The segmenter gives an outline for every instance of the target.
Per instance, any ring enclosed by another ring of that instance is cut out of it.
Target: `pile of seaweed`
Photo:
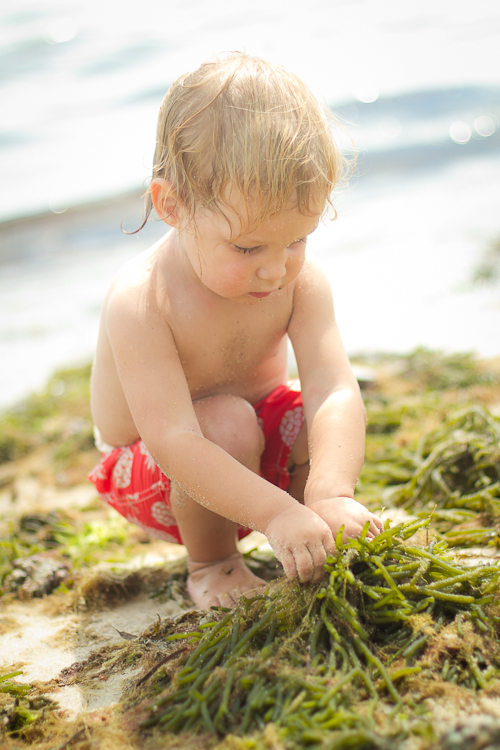
[[[286,747],[322,746],[334,750],[342,748],[399,748],[410,733],[429,732],[419,709],[425,698],[439,691],[453,695],[456,689],[500,695],[500,646],[498,639],[500,616],[497,595],[500,567],[494,564],[466,569],[456,564],[447,552],[446,543],[410,544],[410,538],[430,523],[428,519],[388,528],[375,541],[366,540],[366,528],[360,538],[343,544],[341,532],[337,538],[337,557],[329,559],[326,569],[329,579],[314,590],[284,582],[269,594],[242,601],[234,611],[218,612],[191,631],[168,636],[182,643],[175,653],[178,659],[149,676],[148,716],[142,723],[142,732],[205,732],[216,737],[254,735],[273,725],[274,735]]]

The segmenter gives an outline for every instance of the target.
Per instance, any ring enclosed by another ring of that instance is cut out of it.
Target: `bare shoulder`
[[[112,326],[114,321],[120,322],[119,330],[123,330],[123,323],[129,316],[137,323],[158,315],[160,309],[165,310],[165,295],[159,300],[159,293],[166,288],[161,282],[162,270],[166,249],[163,244],[157,243],[152,247],[128,261],[121,268],[115,277],[104,300],[102,315],[104,320]]]
[[[317,293],[319,291],[331,290],[330,284],[326,275],[322,269],[317,264],[307,258],[303,267],[295,283],[295,294]]]
[[[310,316],[311,322],[328,319],[333,322],[334,317],[332,291],[329,280],[326,275],[317,264],[307,259],[295,283],[294,294],[293,314],[290,322],[292,326],[297,321],[304,326],[305,316]]]

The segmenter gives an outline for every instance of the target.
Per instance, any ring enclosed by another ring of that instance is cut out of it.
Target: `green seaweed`
[[[494,640],[497,623],[487,612],[494,602],[494,594],[485,592],[497,585],[500,567],[492,565],[466,569],[453,562],[443,542],[422,547],[408,544],[408,539],[430,523],[429,519],[386,528],[376,540],[356,539],[339,545],[338,556],[327,561],[328,583],[312,589],[285,582],[266,595],[242,600],[234,611],[214,613],[214,620],[198,630],[169,637],[185,639],[187,651],[167,686],[157,681],[143,730],[157,726],[167,732],[206,731],[221,737],[229,733],[243,735],[262,729],[272,721],[284,742],[292,747],[325,740],[328,732],[339,732],[339,747],[350,738],[357,748],[356,737],[371,737],[381,745],[388,739],[402,738],[406,730],[395,720],[392,732],[381,732],[374,717],[374,707],[394,715],[413,703],[410,695],[399,687],[429,671],[442,680],[444,668],[439,658],[431,667],[424,656],[445,628],[457,628],[466,622],[476,638]],[[446,678],[473,690],[482,690],[500,666],[500,653],[497,647],[482,651],[464,640],[464,649],[447,653]]]
[[[384,496],[388,504],[395,504],[421,516],[427,516],[432,510],[436,528],[450,546],[500,545],[500,420],[492,415],[487,409],[474,405],[454,412],[444,420],[439,428],[423,435],[415,451],[413,458],[417,467],[408,482],[393,487],[390,493]]]
[[[49,381],[44,392],[33,394],[2,413],[0,436],[0,464],[21,458],[43,445],[57,444],[54,458],[60,470],[77,451],[85,451],[93,448],[92,424],[90,415],[89,400],[90,365],[58,371]]]
[[[77,520],[71,518],[61,511],[54,511],[49,514],[32,514],[21,516],[18,522],[9,524],[8,533],[0,537],[0,598],[6,594],[24,594],[24,598],[29,598],[29,580],[25,587],[21,578],[13,580],[16,569],[25,568],[33,558],[36,570],[40,571],[40,565],[35,556],[41,556],[40,560],[52,560],[54,565],[63,564],[67,569],[65,580],[61,585],[65,591],[73,586],[75,576],[84,571],[92,568],[98,561],[109,563],[124,563],[129,559],[132,547],[131,536],[134,532],[134,527],[115,511],[106,511],[106,517],[86,521],[84,517]],[[50,591],[59,590],[51,586]]]
[[[424,436],[416,454],[419,466],[408,483],[392,496],[395,502],[406,507],[428,507],[430,502],[439,508],[461,508],[489,513],[493,519],[500,516],[500,421],[481,407],[469,407],[450,416],[438,430]]]
[[[399,375],[411,381],[428,390],[440,390],[456,388],[464,388],[480,384],[495,384],[499,382],[499,376],[497,372],[491,371],[484,371],[478,368],[477,359],[473,353],[457,353],[449,354],[420,347],[400,360],[402,365]]]
[[[12,678],[16,677],[22,674],[22,670],[18,670],[7,674],[0,675],[0,692],[20,697],[24,697],[29,690],[31,690],[31,685],[12,682]]]

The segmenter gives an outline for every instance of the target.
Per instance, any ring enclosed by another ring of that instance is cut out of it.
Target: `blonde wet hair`
[[[152,180],[162,178],[168,181],[192,219],[199,208],[223,215],[231,190],[238,190],[247,205],[247,225],[251,216],[255,227],[271,215],[293,206],[307,215],[322,212],[331,204],[330,197],[333,190],[344,178],[348,161],[333,139],[329,115],[309,89],[298,77],[281,66],[259,58],[236,52],[202,64],[199,68],[183,75],[171,85],[160,108]],[[144,226],[153,208],[151,194],[149,189],[146,198]]]

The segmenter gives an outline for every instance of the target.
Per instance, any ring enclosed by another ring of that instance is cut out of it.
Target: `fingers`
[[[297,571],[297,576],[302,583],[315,583],[322,579],[324,575],[324,567],[328,555],[334,551],[335,547],[332,534],[325,534],[325,539],[317,543],[309,543],[305,549],[295,556],[295,560]]]
[[[283,554],[278,557],[283,567],[285,574],[287,578],[292,579],[299,577],[299,575],[294,555],[287,549]]]
[[[281,559],[285,574],[289,579],[298,578],[301,583],[317,582],[321,579],[324,573],[324,565],[329,552],[328,546],[320,545],[312,545],[308,547],[302,545],[298,548],[286,552]]]
[[[309,549],[305,548],[300,554],[296,560],[298,575],[298,577],[301,583],[307,583],[312,581],[315,574],[315,564]]]
[[[324,565],[329,554],[333,553],[335,549],[334,535],[329,527],[320,530],[316,527],[307,528],[307,525],[302,525],[302,534],[296,526],[288,530],[287,539],[284,545],[273,544],[274,549],[283,566],[285,574],[289,579],[297,579],[302,583],[314,583],[320,581],[324,574]],[[349,538],[355,538],[360,535],[366,522],[370,522],[366,538],[371,541],[383,531],[383,523],[378,517],[364,509],[362,513],[358,513],[345,525],[344,534],[344,542]],[[329,519],[323,519],[327,525]]]
[[[321,580],[325,574],[324,566],[326,562],[326,559],[329,553],[323,549],[323,554],[320,559],[318,559],[315,565],[314,572],[312,577],[311,582],[315,583]]]
[[[381,533],[384,529],[384,524],[381,518],[377,516],[373,515],[373,521],[375,525],[378,530],[378,533]]]
[[[349,524],[345,524],[343,538],[344,543],[350,538],[355,538],[359,537],[367,521],[371,521],[366,534],[366,538],[369,542],[376,537],[384,530],[383,523],[378,517],[370,513],[368,517],[364,514],[357,519],[354,523]]]
[[[290,579],[298,578],[301,583],[306,583],[312,581],[316,572],[316,567],[312,557],[308,549],[301,544],[301,549],[296,548],[287,552],[287,553],[281,560],[286,576]]]
[[[366,540],[372,540],[380,534],[383,530],[383,524],[381,520],[376,516],[371,513],[369,518],[370,524],[366,536]],[[352,536],[359,536],[364,526],[364,523],[357,532]]]
[[[383,531],[383,523],[380,518],[372,514],[370,521],[369,532],[373,538],[377,536]]]
[[[268,524],[266,535],[276,555],[282,564],[287,578],[297,578],[304,583],[319,580],[323,573],[323,568],[327,555],[334,550],[334,542],[332,533],[326,521],[313,511],[304,506],[296,504],[289,509],[281,513]]]

